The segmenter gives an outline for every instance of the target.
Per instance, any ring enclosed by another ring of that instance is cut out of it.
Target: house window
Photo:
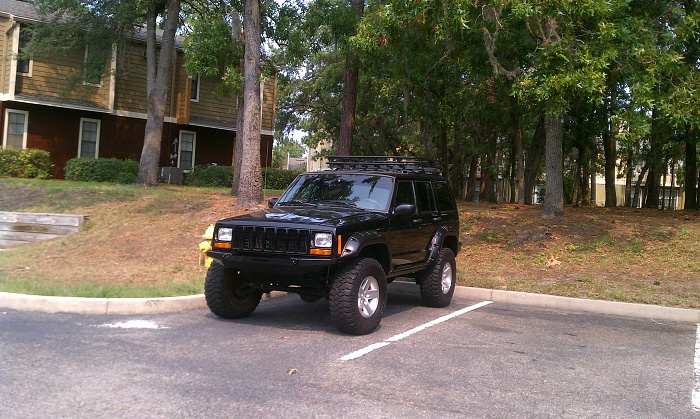
[[[16,110],[7,109],[5,113],[5,120],[3,148],[11,148],[22,149],[26,148],[27,129],[28,121],[28,112]]]
[[[190,75],[191,81],[191,91],[190,100],[196,102],[200,101],[199,100],[199,96],[200,80],[199,74],[195,74],[191,76]]]
[[[98,158],[99,146],[100,120],[81,118],[80,127],[80,134],[78,152],[78,157],[85,158]]]
[[[25,24],[20,24],[19,30],[18,51],[19,58],[17,60],[17,73],[22,75],[31,76],[32,62],[31,58],[25,57],[21,57],[26,47],[30,40],[30,34],[28,28]]]
[[[84,84],[96,86],[101,86],[102,82],[102,78],[105,70],[105,63],[104,58],[98,52],[92,52],[87,44],[85,48],[84,73]],[[98,51],[97,49],[93,48],[92,51]]]
[[[178,154],[178,167],[186,171],[193,169],[194,163],[196,140],[196,132],[188,131],[180,131],[179,147]]]

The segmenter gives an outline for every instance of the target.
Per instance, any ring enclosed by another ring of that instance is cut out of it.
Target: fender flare
[[[442,249],[445,238],[449,236],[454,236],[458,233],[452,228],[444,226],[438,228],[432,238],[430,244],[428,248],[428,264],[434,263],[437,259],[439,255],[440,250]]]
[[[386,240],[379,232],[370,230],[371,231],[358,232],[354,233],[348,238],[343,246],[343,250],[340,256],[341,260],[357,257],[365,246],[376,244],[382,244],[386,245]]]

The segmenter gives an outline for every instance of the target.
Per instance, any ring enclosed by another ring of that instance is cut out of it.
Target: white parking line
[[[483,301],[483,302],[464,308],[419,326],[397,335],[391,337],[381,342],[375,343],[357,351],[351,353],[340,358],[343,361],[353,360],[382,347],[389,345],[391,343],[396,342],[404,338],[438,324],[458,316],[485,306],[492,303],[491,301]]]
[[[700,411],[700,324],[698,324],[697,327],[695,348],[694,367],[694,386],[692,394],[692,402],[694,411]]]

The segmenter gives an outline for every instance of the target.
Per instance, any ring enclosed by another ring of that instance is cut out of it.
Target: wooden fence
[[[47,240],[69,235],[80,231],[88,215],[54,214],[34,213],[0,212],[0,248],[10,246],[29,243],[42,240]]]

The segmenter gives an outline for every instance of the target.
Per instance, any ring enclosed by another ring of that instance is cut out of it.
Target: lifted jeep
[[[279,199],[270,199],[267,210],[218,221],[215,226],[211,249],[206,254],[214,259],[205,279],[205,295],[208,306],[215,315],[229,319],[249,316],[256,308],[263,294],[274,290],[295,293],[305,302],[314,302],[324,297],[328,299],[332,318],[338,329],[346,333],[359,335],[373,332],[381,321],[387,298],[387,284],[399,277],[412,277],[419,286],[423,305],[434,307],[449,306],[454,292],[456,277],[455,256],[460,249],[458,211],[448,183],[428,161],[412,157],[377,157],[335,156],[329,158],[329,170],[305,173],[298,176]]]

